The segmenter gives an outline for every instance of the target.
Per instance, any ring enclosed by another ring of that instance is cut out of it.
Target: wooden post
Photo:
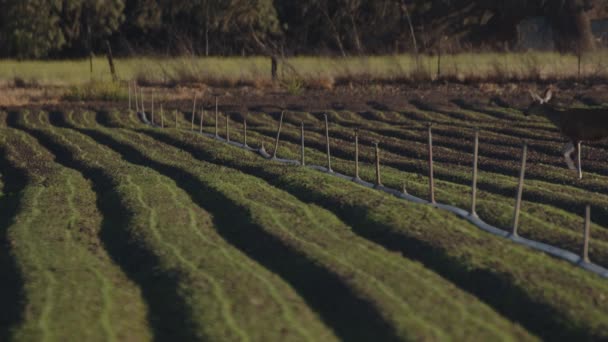
[[[474,148],[474,154],[473,167],[472,184],[471,207],[470,215],[476,217],[478,216],[476,212],[476,202],[477,186],[478,164],[478,160],[479,138],[479,129],[475,129]]]
[[[197,95],[195,91],[193,103],[193,107],[191,119],[191,130],[194,130],[194,125],[196,109],[196,105]]]
[[[355,178],[356,180],[360,180],[359,169],[359,130],[357,127],[355,130]]]
[[[243,129],[244,141],[243,146],[248,147],[247,140],[247,124],[246,117],[244,117],[243,120]]]
[[[155,121],[154,104],[154,93],[152,94],[151,111],[151,119],[152,125],[155,125]]]
[[[229,123],[230,119],[229,113],[226,113],[226,139],[229,143],[230,139]]]
[[[304,128],[304,124],[305,123],[301,122],[301,157],[300,164],[301,166],[305,166],[305,141]]]
[[[429,183],[429,199],[432,204],[436,203],[435,198],[434,183],[433,160],[433,156],[432,133],[432,128],[430,124],[428,127],[428,153]]]
[[[203,110],[205,109],[201,110],[201,120],[199,126],[200,126],[199,129],[199,133],[202,134],[203,134],[203,121],[205,118],[205,110]]]
[[[581,179],[582,179],[582,167],[581,162],[582,146],[580,140],[577,144],[577,164],[578,178]]]
[[[382,186],[380,170],[380,158],[379,143],[377,142],[374,143],[375,148],[375,152],[376,172],[376,186]]]
[[[517,233],[520,213],[521,205],[523,190],[525,173],[527,154],[527,145],[528,144],[524,143],[523,148],[521,166],[517,194],[514,213],[512,229],[512,235],[517,236]]]
[[[160,106],[161,122],[161,128],[165,129],[164,128],[164,116],[163,105],[161,102]]]
[[[139,106],[138,97],[137,84],[138,83],[134,82],[134,98],[135,102],[136,112],[139,112]]]
[[[278,127],[277,134],[275,142],[275,147],[272,158],[275,159],[277,158],[277,154],[278,150],[280,135],[282,127],[282,124],[284,116],[285,111],[282,111],[281,114]]]
[[[586,205],[585,214],[584,235],[584,241],[582,255],[583,261],[588,263],[590,262],[589,253],[590,230],[590,205]]]
[[[128,99],[129,111],[133,110],[132,109],[132,98],[131,89],[131,82],[128,82]]]
[[[175,126],[177,130],[179,128],[178,123],[178,114],[177,110],[174,111],[175,117]]]
[[[113,81],[115,82],[118,81],[118,77],[115,69],[111,47],[108,40],[105,40],[105,42],[107,50],[107,56],[110,69]]]
[[[327,161],[327,167],[329,172],[333,172],[332,168],[331,167],[331,163],[330,144],[329,133],[328,118],[327,114],[324,114],[325,123],[326,141]]]
[[[215,137],[218,138],[219,138],[218,125],[219,119],[218,102],[218,98],[216,95],[215,100]]]
[[[406,184],[405,181],[402,185],[402,193],[407,195],[408,193],[406,188]]]
[[[140,88],[140,95],[141,105],[141,109],[142,113],[146,113],[145,112],[144,97],[143,88]]]

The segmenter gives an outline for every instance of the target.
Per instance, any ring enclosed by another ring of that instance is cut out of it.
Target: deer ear
[[[549,88],[548,88],[545,93],[545,96],[543,100],[542,98],[543,103],[546,103],[550,101],[552,97],[552,90]]]

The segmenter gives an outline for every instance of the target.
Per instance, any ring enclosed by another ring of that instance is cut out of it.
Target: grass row
[[[212,140],[181,131],[143,129],[146,133],[161,141],[172,144],[192,153],[197,158],[237,168],[260,177],[304,201],[329,208],[343,220],[351,225],[355,233],[419,261],[448,279],[487,302],[504,315],[522,324],[531,331],[545,338],[569,336],[599,337],[607,334],[605,306],[601,303],[606,300],[607,287],[603,279],[560,261],[489,235],[452,216],[428,207],[412,205],[375,191],[361,188],[352,184],[302,168],[274,164]]]
[[[422,263],[491,305],[505,316],[520,323],[533,332],[544,338],[553,338],[569,336],[573,338],[606,338],[608,333],[606,304],[608,286],[603,279],[548,256],[491,236],[450,215],[429,207],[405,203],[391,196],[356,186],[342,180],[326,176],[304,168],[285,166],[262,160],[257,156],[188,132],[169,130],[141,129],[156,139],[179,147],[193,154],[198,159],[232,167],[260,177],[304,201],[328,208],[340,218],[351,225],[355,233]]]
[[[40,114],[35,121],[25,114],[13,119],[11,124],[29,132],[62,157],[62,162],[90,177],[108,209],[103,211],[106,220],[112,220],[116,242],[107,248],[121,249],[119,263],[140,283],[149,307],[149,323],[157,339],[222,340],[334,340],[335,336],[320,320],[293,288],[278,277],[247,257],[246,253],[227,243],[216,225],[219,220],[192,202],[192,194],[184,192],[177,184],[178,180],[167,178],[150,168],[131,164],[123,160],[120,155],[98,144],[92,139],[72,130],[53,128],[48,122],[48,115]],[[222,229],[238,229],[240,225],[227,226],[225,221],[220,223]]]
[[[575,190],[568,193],[561,192],[566,186],[555,185],[540,181],[527,181],[524,196],[523,214],[520,223],[520,233],[524,236],[540,241],[546,242],[575,252],[580,250],[582,242],[582,219],[577,211],[572,212],[572,208],[580,207],[581,214],[583,209],[582,203],[591,202],[593,206],[593,235],[591,254],[594,261],[608,266],[608,234],[605,229],[605,202],[600,195],[589,198],[587,191]],[[515,191],[517,179],[515,174],[511,177],[482,172],[479,179],[479,189],[477,211],[482,218],[493,225],[509,229],[511,225]],[[406,158],[382,151],[383,164],[382,171],[384,184],[399,189],[405,182],[409,192],[423,198],[428,197],[428,183],[423,152],[418,156],[418,160]],[[454,166],[438,163],[435,168],[435,175],[437,179],[437,200],[463,208],[470,207],[470,170],[463,171]],[[351,141],[332,139],[332,152],[335,157],[332,167],[337,171],[353,175],[354,171],[353,161],[354,147]],[[307,130],[306,137],[307,150],[306,154],[309,161],[321,165],[326,164],[325,149],[325,137],[319,134]],[[299,128],[286,129],[289,125],[285,124],[281,137],[282,141],[279,150],[279,156],[299,159]],[[276,134],[276,130],[251,128],[248,139],[253,146],[260,146],[265,140],[267,148],[272,151],[272,140]],[[369,163],[362,166],[361,176],[370,181],[374,179],[374,169],[371,165],[374,159],[373,150],[362,146],[360,159]],[[238,131],[232,133],[233,139],[243,141]],[[185,122],[181,122],[180,127],[189,127]]]
[[[474,53],[448,54],[441,57],[441,75],[437,75],[438,56],[420,56],[418,60],[412,55],[372,56],[358,56],[343,58],[321,57],[293,57],[285,59],[289,66],[280,68],[285,78],[295,78],[313,86],[331,87],[335,83],[376,80],[387,81],[405,80],[425,81],[441,77],[448,80],[465,81],[553,80],[568,78],[578,78],[578,62],[576,56],[547,52],[526,52],[522,53]],[[186,57],[173,58],[150,57],[118,58],[114,60],[118,76],[123,79],[138,79],[143,82],[163,83],[202,82],[213,85],[231,86],[240,84],[257,85],[271,83],[270,59],[266,57]],[[92,60],[92,74],[88,60],[37,61],[0,60],[0,80],[20,80],[16,83],[47,84],[81,84],[90,80],[111,81],[111,75],[105,58],[99,57]],[[591,76],[595,78],[605,76],[605,50],[583,55],[581,67],[582,77]]]
[[[195,178],[206,191],[216,201],[221,201],[226,209],[233,209],[230,215],[237,216],[238,211],[246,211],[247,219],[261,228],[257,239],[263,239],[265,234],[275,237],[295,251],[336,276],[358,297],[371,304],[371,307],[388,326],[388,331],[383,332],[384,337],[377,335],[379,331],[369,329],[369,322],[357,321],[349,309],[338,303],[327,303],[349,322],[345,327],[353,337],[364,340],[370,338],[391,338],[391,334],[400,339],[442,339],[447,337],[460,338],[467,336],[528,339],[533,338],[516,325],[510,323],[474,297],[459,289],[419,264],[392,253],[352,233],[352,229],[327,210],[315,205],[304,204],[293,196],[272,186],[256,177],[248,176],[238,171],[215,164],[195,161],[187,154],[181,153],[178,149],[133,132],[102,128],[88,129],[81,126],[82,131],[96,138],[98,142],[111,146],[133,162],[150,165],[174,177]],[[335,302],[337,294],[330,288],[324,288],[323,293],[316,292],[315,297],[331,297]],[[309,277],[307,281],[320,284],[324,280],[319,277]],[[70,120],[74,125],[78,125],[77,120]]]
[[[54,157],[29,136],[12,129],[0,128],[0,149],[6,164],[3,170],[7,182],[23,182],[23,187],[10,201],[15,201],[15,217],[2,219],[7,238],[7,246],[16,264],[18,273],[2,273],[2,283],[11,283],[11,277],[18,277],[21,287],[2,295],[15,302],[6,301],[6,310],[19,319],[11,325],[9,332],[3,325],[0,335],[15,341],[46,340],[81,340],[96,341],[143,340],[151,338],[146,322],[146,307],[138,287],[127,277],[106,252],[99,236],[103,220],[96,206],[96,196],[87,181],[76,172],[60,166],[53,161]],[[8,286],[2,291],[10,291]]]

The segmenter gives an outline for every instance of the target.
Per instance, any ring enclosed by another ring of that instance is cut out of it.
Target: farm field
[[[234,103],[222,100],[217,118],[210,98],[206,100],[204,118],[186,101],[166,103],[162,117],[157,105],[153,123],[164,128],[144,124],[124,103],[10,108],[0,111],[0,270],[3,281],[0,290],[0,340],[114,340],[118,341],[177,340],[311,341],[500,340],[608,339],[608,280],[565,261],[487,233],[455,215],[425,204],[417,204],[305,167],[283,164],[199,133],[200,122],[204,131],[241,144],[245,140],[243,122],[247,122],[247,145],[273,153],[280,112],[269,100],[254,105]],[[438,100],[414,96],[397,104],[370,102],[365,110],[335,103],[321,110],[304,105],[286,106],[277,157],[300,160],[301,124],[304,128],[306,164],[327,165],[324,114],[328,114],[332,170],[354,177],[354,129],[359,129],[361,179],[375,181],[373,142],[380,143],[382,184],[428,199],[427,125],[432,123],[436,201],[468,210],[470,206],[474,131],[480,129],[477,214],[486,222],[508,232],[512,222],[523,140],[529,147],[519,235],[579,254],[582,248],[584,207],[591,205],[590,260],[608,268],[608,173],[605,142],[583,146],[583,180],[566,168],[560,151],[564,140],[547,120],[536,117],[524,118],[519,107],[468,98]],[[581,100],[579,106],[598,105]]]

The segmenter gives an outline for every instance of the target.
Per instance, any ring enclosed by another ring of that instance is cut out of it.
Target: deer
[[[582,180],[581,155],[581,142],[587,142],[598,141],[608,137],[608,108],[562,108],[549,103],[553,96],[553,92],[550,86],[541,97],[530,90],[533,102],[524,112],[525,116],[533,115],[546,117],[550,121],[560,130],[561,134],[569,140],[562,150],[566,163],[569,169],[577,171],[578,178]],[[572,153],[577,152],[577,168],[572,159]]]

